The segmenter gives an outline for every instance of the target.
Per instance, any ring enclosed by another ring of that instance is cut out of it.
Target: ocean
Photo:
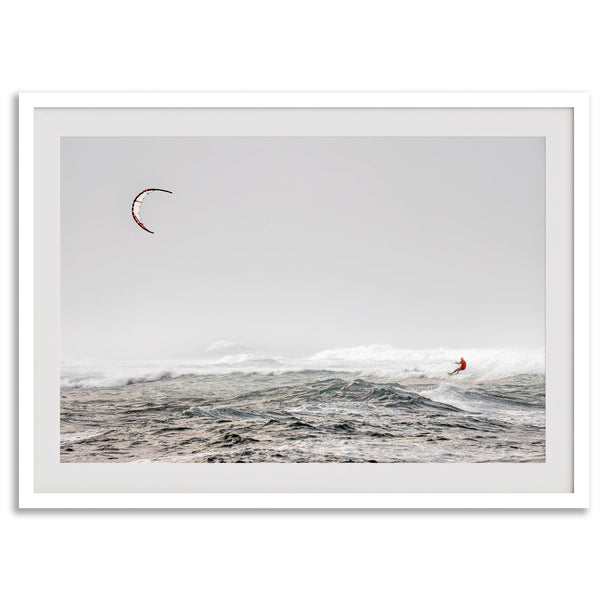
[[[486,349],[456,350],[451,349],[407,350],[381,345],[326,350],[304,357],[291,357],[219,341],[195,360],[133,361],[63,360],[61,369],[60,434],[60,462],[405,462],[412,463],[463,462],[545,462],[545,380],[543,351],[517,351]],[[458,375],[448,375],[462,355],[467,360],[467,369]]]

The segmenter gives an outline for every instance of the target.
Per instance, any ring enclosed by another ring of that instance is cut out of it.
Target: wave
[[[100,428],[96,428],[92,429],[87,429],[59,435],[61,444],[75,443],[95,438],[110,432],[115,430],[114,429]]]
[[[252,352],[254,348],[237,342],[226,340],[218,340],[210,345],[205,351],[205,354],[214,356],[225,355],[247,354]]]
[[[162,371],[164,372],[151,372],[138,375],[111,375],[110,373],[78,374],[67,373],[61,375],[61,387],[120,387],[126,385],[132,385],[138,383],[162,381],[176,377],[175,373]]]
[[[389,345],[368,345],[321,351],[310,358],[314,361],[332,368],[350,367],[350,370],[370,369],[374,374],[436,378],[443,377],[456,368],[455,362],[464,356],[467,362],[467,370],[461,373],[461,378],[495,379],[521,374],[545,374],[545,353],[543,349],[531,351],[499,349],[453,349],[449,348],[427,349],[399,349]]]
[[[366,345],[324,350],[306,357],[290,357],[250,351],[245,347],[243,353],[236,343],[218,342],[219,355],[212,350],[196,360],[176,361],[171,360],[137,362],[83,361],[63,360],[61,371],[61,387],[114,387],[167,380],[190,375],[267,374],[297,373],[311,371],[344,372],[393,380],[418,379],[448,379],[448,372],[456,368],[455,362],[463,355],[467,362],[467,369],[456,377],[455,381],[475,380],[486,381],[526,374],[544,375],[545,369],[545,354],[543,349],[535,351],[486,349],[401,349],[388,345]],[[231,352],[232,346],[237,351]]]

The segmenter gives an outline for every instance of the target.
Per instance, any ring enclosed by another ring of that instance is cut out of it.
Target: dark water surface
[[[490,380],[441,376],[437,378],[408,377],[392,380],[388,377],[364,376],[351,371],[307,370],[295,372],[167,375],[137,382],[135,378],[111,386],[61,387],[61,462],[159,461],[172,462],[541,462],[545,461],[545,380],[542,374],[521,374]]]

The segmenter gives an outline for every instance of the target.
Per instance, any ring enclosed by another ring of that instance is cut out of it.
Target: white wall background
[[[2,349],[0,529],[1,587],[8,598],[300,598],[392,597],[421,598],[593,598],[599,594],[598,564],[600,529],[597,477],[592,482],[592,510],[575,512],[527,511],[336,513],[294,513],[16,512],[15,272],[17,167],[16,121],[17,91],[292,90],[424,90],[491,91],[586,90],[592,93],[592,195],[596,201],[598,131],[595,120],[600,104],[598,12],[593,1],[547,2],[530,0],[478,1],[365,2],[316,0],[282,1],[161,2],[110,0],[95,4],[61,0],[50,2],[24,1],[4,5],[0,18],[1,143],[3,215],[0,236],[3,276],[2,310]],[[593,470],[599,466],[597,407],[592,408]],[[593,302],[598,302],[596,273],[593,280]],[[598,259],[598,243],[593,244],[594,259]],[[597,377],[594,373],[593,394],[596,399]],[[593,321],[597,349],[597,317]]]

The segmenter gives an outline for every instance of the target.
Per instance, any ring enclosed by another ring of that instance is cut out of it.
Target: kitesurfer
[[[454,363],[460,365],[459,367],[448,375],[452,375],[457,374],[466,369],[467,364],[464,358],[462,357],[459,359],[461,360]]]

